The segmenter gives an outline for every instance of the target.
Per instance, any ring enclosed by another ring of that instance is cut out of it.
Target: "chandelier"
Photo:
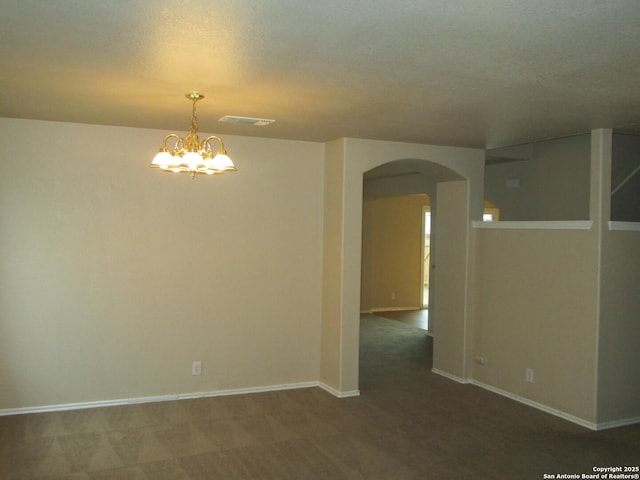
[[[236,168],[226,151],[222,139],[214,135],[209,136],[202,141],[198,138],[197,130],[198,126],[196,114],[196,103],[205,97],[197,92],[192,92],[184,95],[192,101],[192,115],[191,124],[187,135],[183,138],[173,133],[166,134],[159,151],[152,160],[151,167],[159,168],[165,171],[178,173],[183,172],[189,173],[193,179],[196,174],[213,175],[236,171]],[[171,149],[166,145],[173,140],[173,148]],[[212,145],[213,141],[219,145],[216,150]]]

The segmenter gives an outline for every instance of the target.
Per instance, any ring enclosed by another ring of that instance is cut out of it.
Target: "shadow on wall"
[[[500,208],[500,221],[538,221],[589,220],[590,174],[590,149],[591,135],[587,134],[491,150],[486,151],[485,186],[485,198]]]
[[[611,221],[640,222],[640,135],[613,134],[612,143],[611,202]]]

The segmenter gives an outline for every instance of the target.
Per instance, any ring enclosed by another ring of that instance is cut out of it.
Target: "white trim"
[[[130,403],[128,399],[118,399],[120,400],[86,402],[61,404],[44,406],[14,408],[4,409],[0,409],[0,416],[5,416],[22,414],[43,413],[65,411],[74,410],[95,408],[126,405]]]
[[[175,401],[180,399],[179,395],[165,395],[161,396],[157,396],[141,397],[132,398],[124,400],[125,404],[139,404],[160,402],[171,401]]]
[[[118,406],[210,397],[257,393],[318,387],[338,398],[347,398],[359,396],[360,390],[339,391],[322,382],[303,382],[301,383],[287,384],[259,387],[211,391],[158,396],[140,397],[125,399],[62,404],[46,406],[0,409],[0,416],[5,416],[22,414],[45,413],[85,409]],[[632,425],[640,423],[640,417],[634,417],[595,424],[558,410],[475,380],[464,379],[438,369],[432,368],[431,372],[461,384],[471,384],[569,421],[592,430],[602,430]]]
[[[355,397],[360,395],[360,391],[358,390],[344,391],[340,391],[322,382],[317,385],[324,390],[338,398],[344,398]]]
[[[226,396],[270,392],[275,391],[299,389],[303,388],[318,387],[320,386],[319,382],[302,382],[304,383],[286,384],[259,387],[232,389],[220,390],[214,391],[179,394],[177,396],[177,400],[209,397]]]
[[[594,221],[588,220],[576,220],[574,221],[498,221],[492,222],[472,221],[473,228],[482,229],[528,229],[551,230],[591,230]]]
[[[406,306],[404,307],[386,307],[374,308],[370,309],[369,313],[384,312],[405,311],[417,311],[422,309],[420,307],[412,306]]]
[[[139,404],[158,402],[219,396],[226,396],[243,394],[258,393],[283,390],[289,390],[314,387],[320,387],[332,394],[334,393],[329,390],[319,382],[301,382],[303,383],[285,384],[248,388],[232,389],[212,391],[142,397],[100,401],[60,404],[44,406],[0,409],[0,416],[5,416],[23,414],[55,412],[84,409]],[[350,395],[341,394],[344,396],[354,396]],[[335,394],[341,398],[342,396]]]
[[[462,378],[441,370],[432,367],[431,372],[433,373],[454,381],[461,384],[467,384],[471,383],[471,381],[467,379]]]
[[[432,372],[461,384],[468,384],[476,386],[534,408],[592,430],[597,431],[614,428],[632,425],[640,423],[640,417],[633,417],[601,423],[594,423],[534,401],[473,379],[469,380],[465,379],[434,368],[432,368]]]
[[[612,221],[608,221],[608,227],[610,231],[640,231],[640,222],[630,222]]]
[[[496,387],[491,386],[482,382],[472,379],[471,384],[500,395],[506,397],[555,416],[562,418],[571,422],[592,430],[598,430],[598,426],[597,424],[556,409],[509,392]]]
[[[627,426],[640,423],[640,417],[630,417],[630,418],[600,423],[596,424],[596,430],[602,430],[620,427]]]

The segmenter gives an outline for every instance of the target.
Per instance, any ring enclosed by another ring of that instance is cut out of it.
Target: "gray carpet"
[[[462,479],[542,479],[544,473],[587,474],[597,465],[637,465],[640,461],[640,425],[601,432],[593,432],[478,388],[449,381],[430,372],[431,340],[424,331],[392,320],[366,315],[361,321],[361,397],[338,399],[317,388],[41,414],[0,417],[0,480],[126,479],[145,480],[239,479],[308,480],[318,479],[397,480]]]
[[[361,315],[360,356],[360,389],[362,393],[372,388],[387,385],[391,382],[400,381],[406,377],[429,373],[432,367],[433,340],[425,330],[410,326],[400,322],[383,318],[372,314]]]

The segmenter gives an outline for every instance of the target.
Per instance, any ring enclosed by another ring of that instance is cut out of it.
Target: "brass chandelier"
[[[212,135],[200,141],[197,132],[198,126],[196,112],[196,103],[205,97],[196,91],[184,95],[192,101],[192,121],[187,135],[183,138],[173,133],[166,134],[161,147],[151,162],[151,167],[159,168],[165,171],[178,173],[185,172],[190,174],[193,179],[196,174],[213,175],[236,171],[237,169],[228,155],[223,142],[218,136]],[[171,139],[175,142],[171,150],[167,145]],[[212,142],[219,144],[217,150],[212,146]]]

